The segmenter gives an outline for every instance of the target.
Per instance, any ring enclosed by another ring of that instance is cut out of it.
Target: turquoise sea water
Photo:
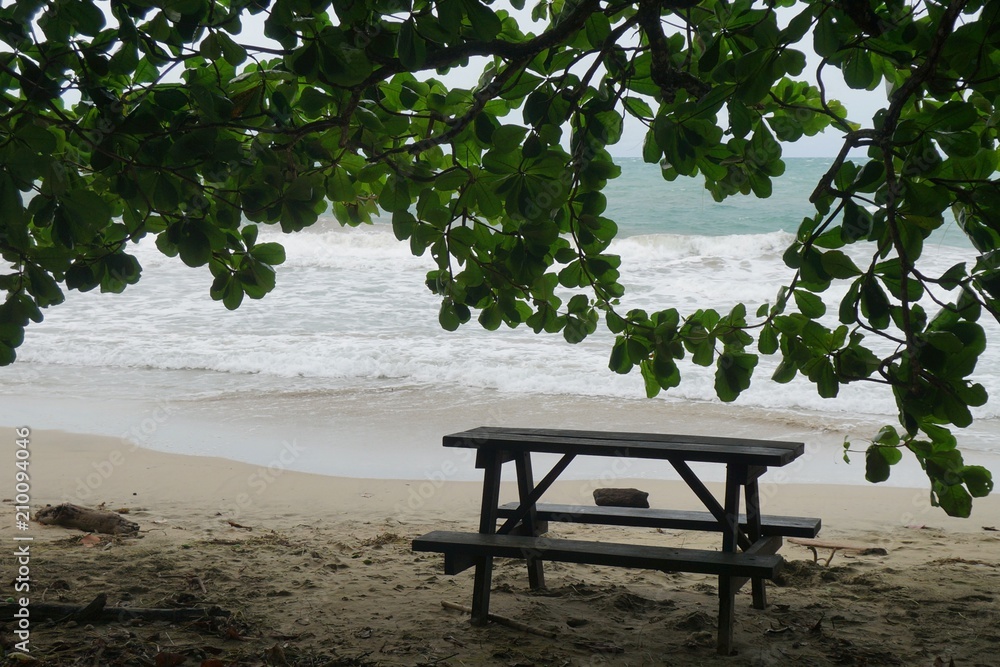
[[[803,217],[812,215],[814,210],[807,197],[831,162],[825,158],[807,158],[791,159],[786,174],[774,181],[774,190],[770,198],[762,200],[752,196],[738,196],[716,203],[699,178],[680,178],[669,183],[663,179],[657,166],[644,163],[640,158],[621,158],[622,176],[609,183],[607,194],[609,204],[607,214],[618,223],[623,236],[664,233],[695,236],[752,235],[782,231],[794,233]]]
[[[618,222],[622,236],[665,233],[696,236],[755,235],[781,231],[795,233],[803,218],[815,216],[815,209],[807,200],[832,162],[832,158],[787,158],[785,174],[773,180],[773,194],[765,200],[751,196],[735,196],[716,203],[699,178],[680,178],[669,183],[663,179],[657,166],[644,163],[640,158],[619,158],[622,176],[608,184],[608,216]],[[968,241],[953,222],[947,222],[933,237],[933,243],[969,248]]]

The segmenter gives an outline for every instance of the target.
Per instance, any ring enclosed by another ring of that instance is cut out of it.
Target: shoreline
[[[234,517],[274,512],[291,515],[297,507],[324,508],[331,516],[396,521],[442,517],[472,521],[477,513],[481,482],[455,478],[460,467],[473,469],[474,457],[471,450],[456,450],[457,457],[424,477],[406,480],[345,477],[291,470],[297,452],[288,442],[268,465],[254,465],[222,458],[158,452],[112,438],[47,430],[31,431],[32,506],[65,502],[113,507],[141,506],[150,511],[180,511],[197,507],[204,514]],[[957,519],[930,505],[927,488],[795,483],[793,470],[771,469],[761,479],[761,504],[766,513],[822,517],[825,535],[926,524],[958,532],[978,532],[983,525],[1000,526],[1000,493],[975,499],[970,519]],[[549,503],[592,504],[593,489],[606,486],[634,486],[650,492],[650,505],[678,509],[704,509],[683,482],[633,476],[627,468],[622,474],[583,479],[560,479],[544,497]],[[516,499],[512,466],[505,467],[502,498]],[[721,484],[711,481],[707,484],[714,493],[720,490]],[[9,441],[15,440],[14,429],[9,429]]]
[[[499,425],[661,433],[694,433],[804,442],[807,453],[787,468],[769,472],[769,478],[783,477],[792,482],[864,486],[864,448],[882,424],[870,418],[840,413],[796,413],[746,406],[663,400],[602,398],[579,396],[526,396],[457,388],[449,390],[413,386],[386,390],[372,389],[361,392],[304,392],[277,394],[244,391],[233,397],[208,399],[169,393],[153,401],[140,391],[138,396],[115,395],[99,399],[84,392],[71,396],[5,395],[3,423],[16,414],[19,422],[5,427],[45,424],[50,429],[110,437],[124,447],[231,460],[257,466],[280,462],[285,469],[313,472],[335,477],[398,480],[427,479],[449,469],[448,479],[476,481],[480,476],[464,454],[441,447],[441,435],[484,425]],[[966,463],[983,465],[1000,476],[1000,455],[980,449],[988,442],[992,423],[960,433]],[[927,479],[913,456],[905,456],[882,486],[920,488]],[[607,473],[607,461],[584,457],[573,463],[563,479],[599,479]],[[676,480],[680,479],[668,464],[631,461],[628,475],[635,478]],[[722,481],[723,471],[718,465],[702,469],[705,481]],[[855,443],[849,464],[843,461],[845,437]]]

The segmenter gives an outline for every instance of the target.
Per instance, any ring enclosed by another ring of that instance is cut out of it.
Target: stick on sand
[[[537,628],[516,620],[490,613],[488,616],[489,620],[499,624],[554,640],[558,635],[554,632]],[[447,601],[442,601],[441,604],[444,608],[460,611],[471,614],[472,610],[470,607]]]

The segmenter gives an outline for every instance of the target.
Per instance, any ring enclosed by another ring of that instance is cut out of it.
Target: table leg
[[[759,492],[757,479],[748,479],[745,486],[745,493],[748,537],[752,543],[756,543],[762,537],[761,524],[761,516],[759,500]],[[757,609],[763,609],[767,606],[766,583],[764,579],[760,577],[752,578],[753,607]]]
[[[517,473],[519,500],[522,505],[531,501],[531,506],[523,520],[527,533],[532,536],[539,535],[535,504],[529,497],[534,488],[532,469],[529,451],[525,451],[518,454],[515,460]],[[543,561],[536,556],[529,556],[526,560],[530,588],[534,590],[545,588]]]
[[[723,528],[723,552],[736,553],[738,546],[739,528],[740,488],[746,478],[745,466],[739,466],[730,464],[727,469],[724,506],[725,520]],[[735,596],[738,586],[735,576],[719,576],[719,615],[717,652],[722,655],[730,655],[732,651],[734,623]]]
[[[484,462],[484,481],[479,532],[485,534],[495,534],[498,515],[500,483],[503,458],[503,452],[498,450],[489,453]],[[491,556],[477,558],[474,583],[471,621],[473,625],[483,626],[487,624],[489,619],[489,607],[492,578],[493,560]]]

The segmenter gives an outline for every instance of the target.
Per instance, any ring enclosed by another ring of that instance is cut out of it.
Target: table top
[[[480,427],[444,436],[443,446],[470,448],[482,450],[527,451],[550,453],[668,460],[672,459],[696,462],[738,463],[763,466],[782,466],[794,460],[804,452],[804,443],[693,435],[662,434],[506,427]]]

